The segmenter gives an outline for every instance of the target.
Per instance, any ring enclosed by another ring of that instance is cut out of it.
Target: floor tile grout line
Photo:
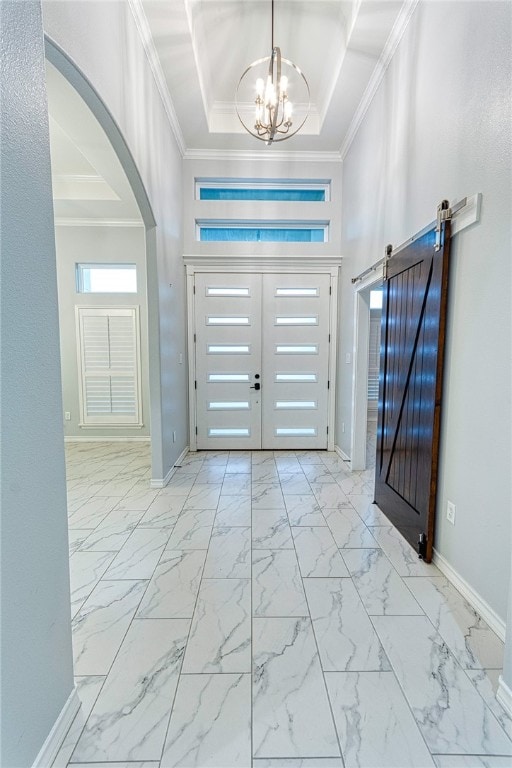
[[[325,692],[331,715],[332,725],[336,738],[343,766],[345,765],[341,744],[331,702],[323,668],[317,639],[306,589],[304,583],[304,578],[301,573],[299,560],[295,545],[295,541],[292,533],[292,539],[294,546],[302,587],[309,616],[308,616],[315,644],[318,661],[321,673]]]
[[[140,599],[135,608],[131,619],[115,653],[107,672],[104,676],[104,680],[89,714],[85,721],[79,736],[76,741],[68,763],[71,764],[71,759],[90,719],[98,699],[106,684],[109,675],[119,654],[121,648],[133,623],[135,615],[140,607],[140,603],[146,591],[149,581],[147,580],[145,589],[142,592]],[[145,581],[143,580],[131,580],[134,581]]]
[[[251,492],[250,510],[251,533],[250,538],[250,546],[251,550],[250,561],[250,577],[251,581],[250,598],[250,676],[250,757],[251,767],[254,763],[254,672],[255,668],[254,659],[254,627],[253,594],[254,590],[253,575],[253,556],[254,552],[253,541],[253,511],[252,494]],[[253,467],[252,462],[252,452],[251,455],[251,490],[252,492],[252,471]]]
[[[184,645],[183,654],[176,684],[176,686],[169,710],[167,725],[162,743],[162,748],[159,763],[160,766],[164,757],[164,756],[172,718],[177,695],[182,675],[183,666],[188,646],[191,631],[202,583],[203,583],[203,576],[208,550],[207,548],[201,571],[198,588],[191,617],[189,621],[189,627],[186,640]],[[212,525],[209,542],[211,538],[211,534],[213,530],[213,525]]]

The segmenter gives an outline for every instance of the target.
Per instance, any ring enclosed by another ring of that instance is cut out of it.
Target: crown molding
[[[184,139],[172,100],[153,40],[147,18],[142,4],[142,0],[128,0],[128,4],[131,10],[142,43],[168,118],[181,155],[183,156],[186,148]]]
[[[66,173],[57,173],[52,176],[53,180],[57,182],[82,183],[90,184],[91,183],[106,184],[105,180],[101,175]]]
[[[144,221],[137,219],[114,219],[92,218],[72,218],[56,217],[54,221],[55,226],[66,227],[144,227]]]
[[[344,160],[356,135],[370,105],[393,57],[419,1],[420,0],[405,0],[395,22],[379,59],[352,120],[343,143],[340,149],[340,158]]]
[[[187,149],[184,154],[184,160],[259,160],[263,159],[267,162],[320,162],[335,163],[343,161],[340,151],[303,151],[291,152],[276,150],[271,150],[224,150],[202,149]]]

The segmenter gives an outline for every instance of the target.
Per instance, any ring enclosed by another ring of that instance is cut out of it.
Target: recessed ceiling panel
[[[265,150],[265,146],[246,133],[237,118],[234,101],[237,84],[244,70],[255,60],[269,55],[271,50],[271,0],[133,0],[143,9],[154,46],[180,125],[187,149]],[[282,151],[339,151],[401,9],[410,3],[405,0],[275,0],[274,44],[280,47],[282,55],[291,60],[304,71],[310,86],[312,107],[310,116],[298,135],[278,145]]]

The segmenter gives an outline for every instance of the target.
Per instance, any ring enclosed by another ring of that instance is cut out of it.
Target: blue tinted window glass
[[[200,189],[200,200],[242,200],[265,201],[289,201],[296,202],[305,201],[309,202],[314,201],[325,201],[325,190],[307,189],[303,190],[297,189],[265,189],[261,188],[247,189],[205,187]]]
[[[263,242],[324,242],[325,238],[323,229],[315,228],[308,229],[288,228],[255,228],[246,227],[242,228],[226,227],[200,227],[200,241],[240,241]]]

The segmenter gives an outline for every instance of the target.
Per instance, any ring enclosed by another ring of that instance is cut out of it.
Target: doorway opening
[[[378,409],[379,385],[380,358],[381,319],[382,311],[382,288],[370,288],[369,307],[370,313],[368,343],[368,368],[367,391],[368,402],[367,409],[366,469],[375,468]]]
[[[374,468],[375,464],[379,382],[380,342],[380,329],[382,302],[382,276],[373,274],[370,282],[361,282],[357,287],[355,293],[354,358],[352,413],[351,470],[360,471]]]
[[[65,440],[69,442],[98,441],[150,441],[147,279],[146,250],[144,223],[129,181],[109,139],[90,109],[69,82],[51,63],[46,63],[46,74],[49,116],[52,178],[54,209],[64,426]]]

